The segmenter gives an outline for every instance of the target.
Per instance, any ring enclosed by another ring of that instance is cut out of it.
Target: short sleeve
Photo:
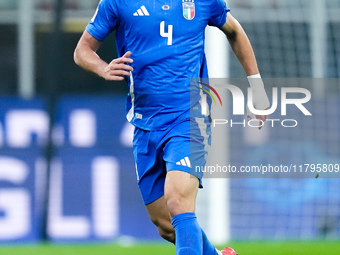
[[[93,37],[100,41],[103,41],[115,28],[118,22],[118,10],[116,7],[115,0],[101,0],[93,17],[86,27],[86,31],[90,33]]]
[[[211,14],[210,19],[208,24],[211,26],[222,27],[225,23],[227,18],[227,14],[230,10],[231,9],[227,8],[226,3],[222,0],[213,0],[212,3]]]

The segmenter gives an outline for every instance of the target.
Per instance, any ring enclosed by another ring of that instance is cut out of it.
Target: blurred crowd
[[[64,0],[65,5],[65,9],[75,10],[84,9],[92,9],[96,8],[97,4],[98,4],[99,0]],[[49,10],[53,8],[56,1],[57,0],[31,0],[35,2],[36,8],[42,10]],[[0,0],[0,10],[10,10],[17,9],[18,7],[18,3],[22,0]],[[30,0],[25,0],[25,1],[29,1]]]

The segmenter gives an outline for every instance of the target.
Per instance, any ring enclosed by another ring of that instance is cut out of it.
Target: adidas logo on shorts
[[[191,164],[189,158],[188,157],[184,157],[186,158],[182,159],[176,163],[176,165],[180,165],[190,167],[191,169]]]

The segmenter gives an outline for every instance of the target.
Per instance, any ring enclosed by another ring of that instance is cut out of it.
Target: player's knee
[[[183,203],[181,202],[181,198],[177,196],[171,196],[173,197],[169,197],[166,202],[168,210],[169,210],[170,214],[172,217],[183,212],[183,207],[182,209]]]

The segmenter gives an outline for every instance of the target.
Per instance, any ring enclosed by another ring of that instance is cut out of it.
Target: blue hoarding
[[[136,181],[134,161],[132,153],[132,138],[133,128],[125,119],[125,97],[66,97],[59,100],[53,132],[54,154],[50,166],[50,171],[47,175],[47,165],[44,159],[49,120],[43,101],[39,99],[25,100],[14,98],[1,98],[0,123],[0,242],[39,241],[45,230],[49,240],[54,242],[75,241],[107,241],[122,236],[149,239],[159,238],[156,230],[149,219],[139,193]],[[44,206],[47,206],[46,227],[42,216]]]

